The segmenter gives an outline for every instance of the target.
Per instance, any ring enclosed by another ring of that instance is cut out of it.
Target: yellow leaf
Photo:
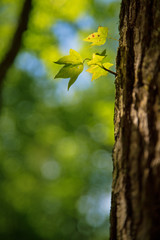
[[[107,70],[108,69],[114,64],[112,64],[108,62],[103,64],[99,63],[93,65],[92,64],[90,68],[86,70],[88,72],[93,74],[92,77],[91,81],[92,81],[102,76],[106,76],[108,73],[108,71],[103,68],[104,66]]]
[[[100,62],[102,62],[102,60],[106,57],[104,56],[98,55],[94,53],[91,60],[86,63],[90,66],[91,65],[92,65],[96,64]]]
[[[91,34],[86,38],[85,37],[84,41],[91,42],[92,42],[91,46],[97,45],[98,46],[103,45],[106,41],[107,36],[108,32],[108,28],[106,27],[100,27],[102,26],[98,27],[98,32],[95,32]]]

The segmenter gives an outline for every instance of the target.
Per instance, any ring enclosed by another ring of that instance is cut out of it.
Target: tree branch
[[[2,83],[5,77],[8,70],[13,63],[15,58],[16,57],[18,52],[20,49],[22,42],[22,36],[24,32],[27,28],[29,17],[30,12],[32,7],[32,0],[25,0],[21,14],[19,18],[19,24],[13,38],[12,43],[9,49],[4,58],[0,64],[0,85],[2,85]]]
[[[117,73],[108,69],[103,66],[100,66],[106,71],[107,71],[112,74],[116,76],[117,76]]]

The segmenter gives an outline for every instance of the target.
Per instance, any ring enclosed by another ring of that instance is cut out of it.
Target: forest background
[[[109,30],[109,36],[118,39],[118,29],[120,1],[89,0],[69,0],[49,1],[33,0],[28,26],[23,36],[22,46],[15,59],[14,63],[7,72],[1,91],[0,130],[0,239],[11,240],[29,240],[71,239],[100,240],[107,239],[109,235],[109,218],[112,175],[112,163],[111,154],[114,142],[113,123],[115,90],[113,75],[109,74],[105,77],[91,82],[91,75],[84,71],[73,86],[67,91],[68,80],[64,79],[53,80],[60,67],[52,63],[62,56],[68,55],[71,48],[79,52],[83,58],[91,57],[93,52],[101,52],[105,47],[107,52],[107,61],[114,64],[113,71],[115,71],[115,64],[118,42],[108,39],[105,45],[101,47],[89,47],[88,43],[83,42],[83,39],[93,32],[97,31],[98,26],[106,26]],[[0,62],[2,62],[12,42],[13,37],[19,22],[19,18],[24,1],[18,0],[0,0]]]

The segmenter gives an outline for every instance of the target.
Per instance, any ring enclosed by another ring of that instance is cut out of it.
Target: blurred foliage
[[[34,0],[28,28],[23,37],[23,45],[12,67],[8,72],[4,84],[2,94],[3,104],[1,108],[0,125],[0,239],[11,240],[28,240],[73,239],[100,240],[107,239],[109,228],[108,216],[110,205],[111,177],[112,168],[111,153],[113,142],[113,119],[114,97],[114,76],[110,75],[91,83],[91,76],[85,71],[68,93],[66,89],[68,79],[52,80],[59,68],[52,63],[68,52],[70,48],[78,50],[84,58],[88,55],[92,56],[92,49],[101,52],[101,47],[88,48],[88,44],[82,43],[82,39],[90,33],[95,31],[99,25],[109,27],[109,34],[113,37],[118,38],[118,25],[119,1],[87,0],[50,0],[46,1]],[[23,1],[17,0],[1,0],[0,5],[0,62],[6,53],[16,28]],[[115,62],[116,52],[118,43],[109,39],[105,45],[107,52],[107,61]]]

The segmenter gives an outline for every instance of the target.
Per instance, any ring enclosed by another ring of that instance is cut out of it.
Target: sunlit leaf
[[[104,68],[105,67],[107,69],[109,69],[112,65],[113,67],[113,64],[108,62],[102,64]]]
[[[56,78],[70,78],[68,85],[68,91],[69,89],[74,82],[75,82],[79,75],[83,70],[83,64],[76,65],[70,64],[63,66],[60,70],[55,77]]]
[[[93,54],[92,60],[88,61],[87,63],[90,67],[90,65],[94,65],[98,63],[102,62],[102,60],[103,60],[105,56],[97,55],[98,54]]]
[[[100,62],[98,65],[98,63],[94,65],[91,65],[89,69],[85,70],[88,72],[93,74],[92,77],[92,81],[102,76],[106,76],[108,73],[109,72],[102,68],[105,67],[107,69],[109,69],[113,64],[106,62],[108,63],[101,64]]]
[[[68,91],[69,89],[74,82],[75,82],[79,75],[83,70],[83,64],[82,64],[75,66],[71,66],[70,70],[71,74],[70,79],[68,85]]]
[[[72,49],[70,49],[70,55],[65,56],[59,59],[59,60],[53,63],[60,64],[72,64],[76,65],[74,64],[79,64],[83,63],[83,59],[81,57],[79,53]]]
[[[106,56],[106,54],[105,56],[106,51],[104,51],[100,54],[94,53],[91,60],[86,63],[91,67],[86,71],[93,74],[92,77],[92,81],[102,76],[106,76],[108,73],[107,69],[109,69],[113,64],[106,62],[104,63],[102,62]],[[105,69],[103,68],[107,68]]]
[[[61,58],[57,61],[54,63],[58,64],[62,64],[64,65],[60,70],[55,77],[56,78],[70,78],[68,85],[68,90],[74,82],[75,82],[79,75],[83,70],[83,60],[80,55],[79,53],[72,49],[70,49],[70,55],[65,56]]]
[[[89,42],[93,43],[90,45],[92,46],[96,45],[98,46],[103,45],[106,41],[107,36],[108,32],[108,28],[106,27],[100,27],[102,26],[98,27],[98,32],[95,32],[91,34],[86,38],[83,40]]]

